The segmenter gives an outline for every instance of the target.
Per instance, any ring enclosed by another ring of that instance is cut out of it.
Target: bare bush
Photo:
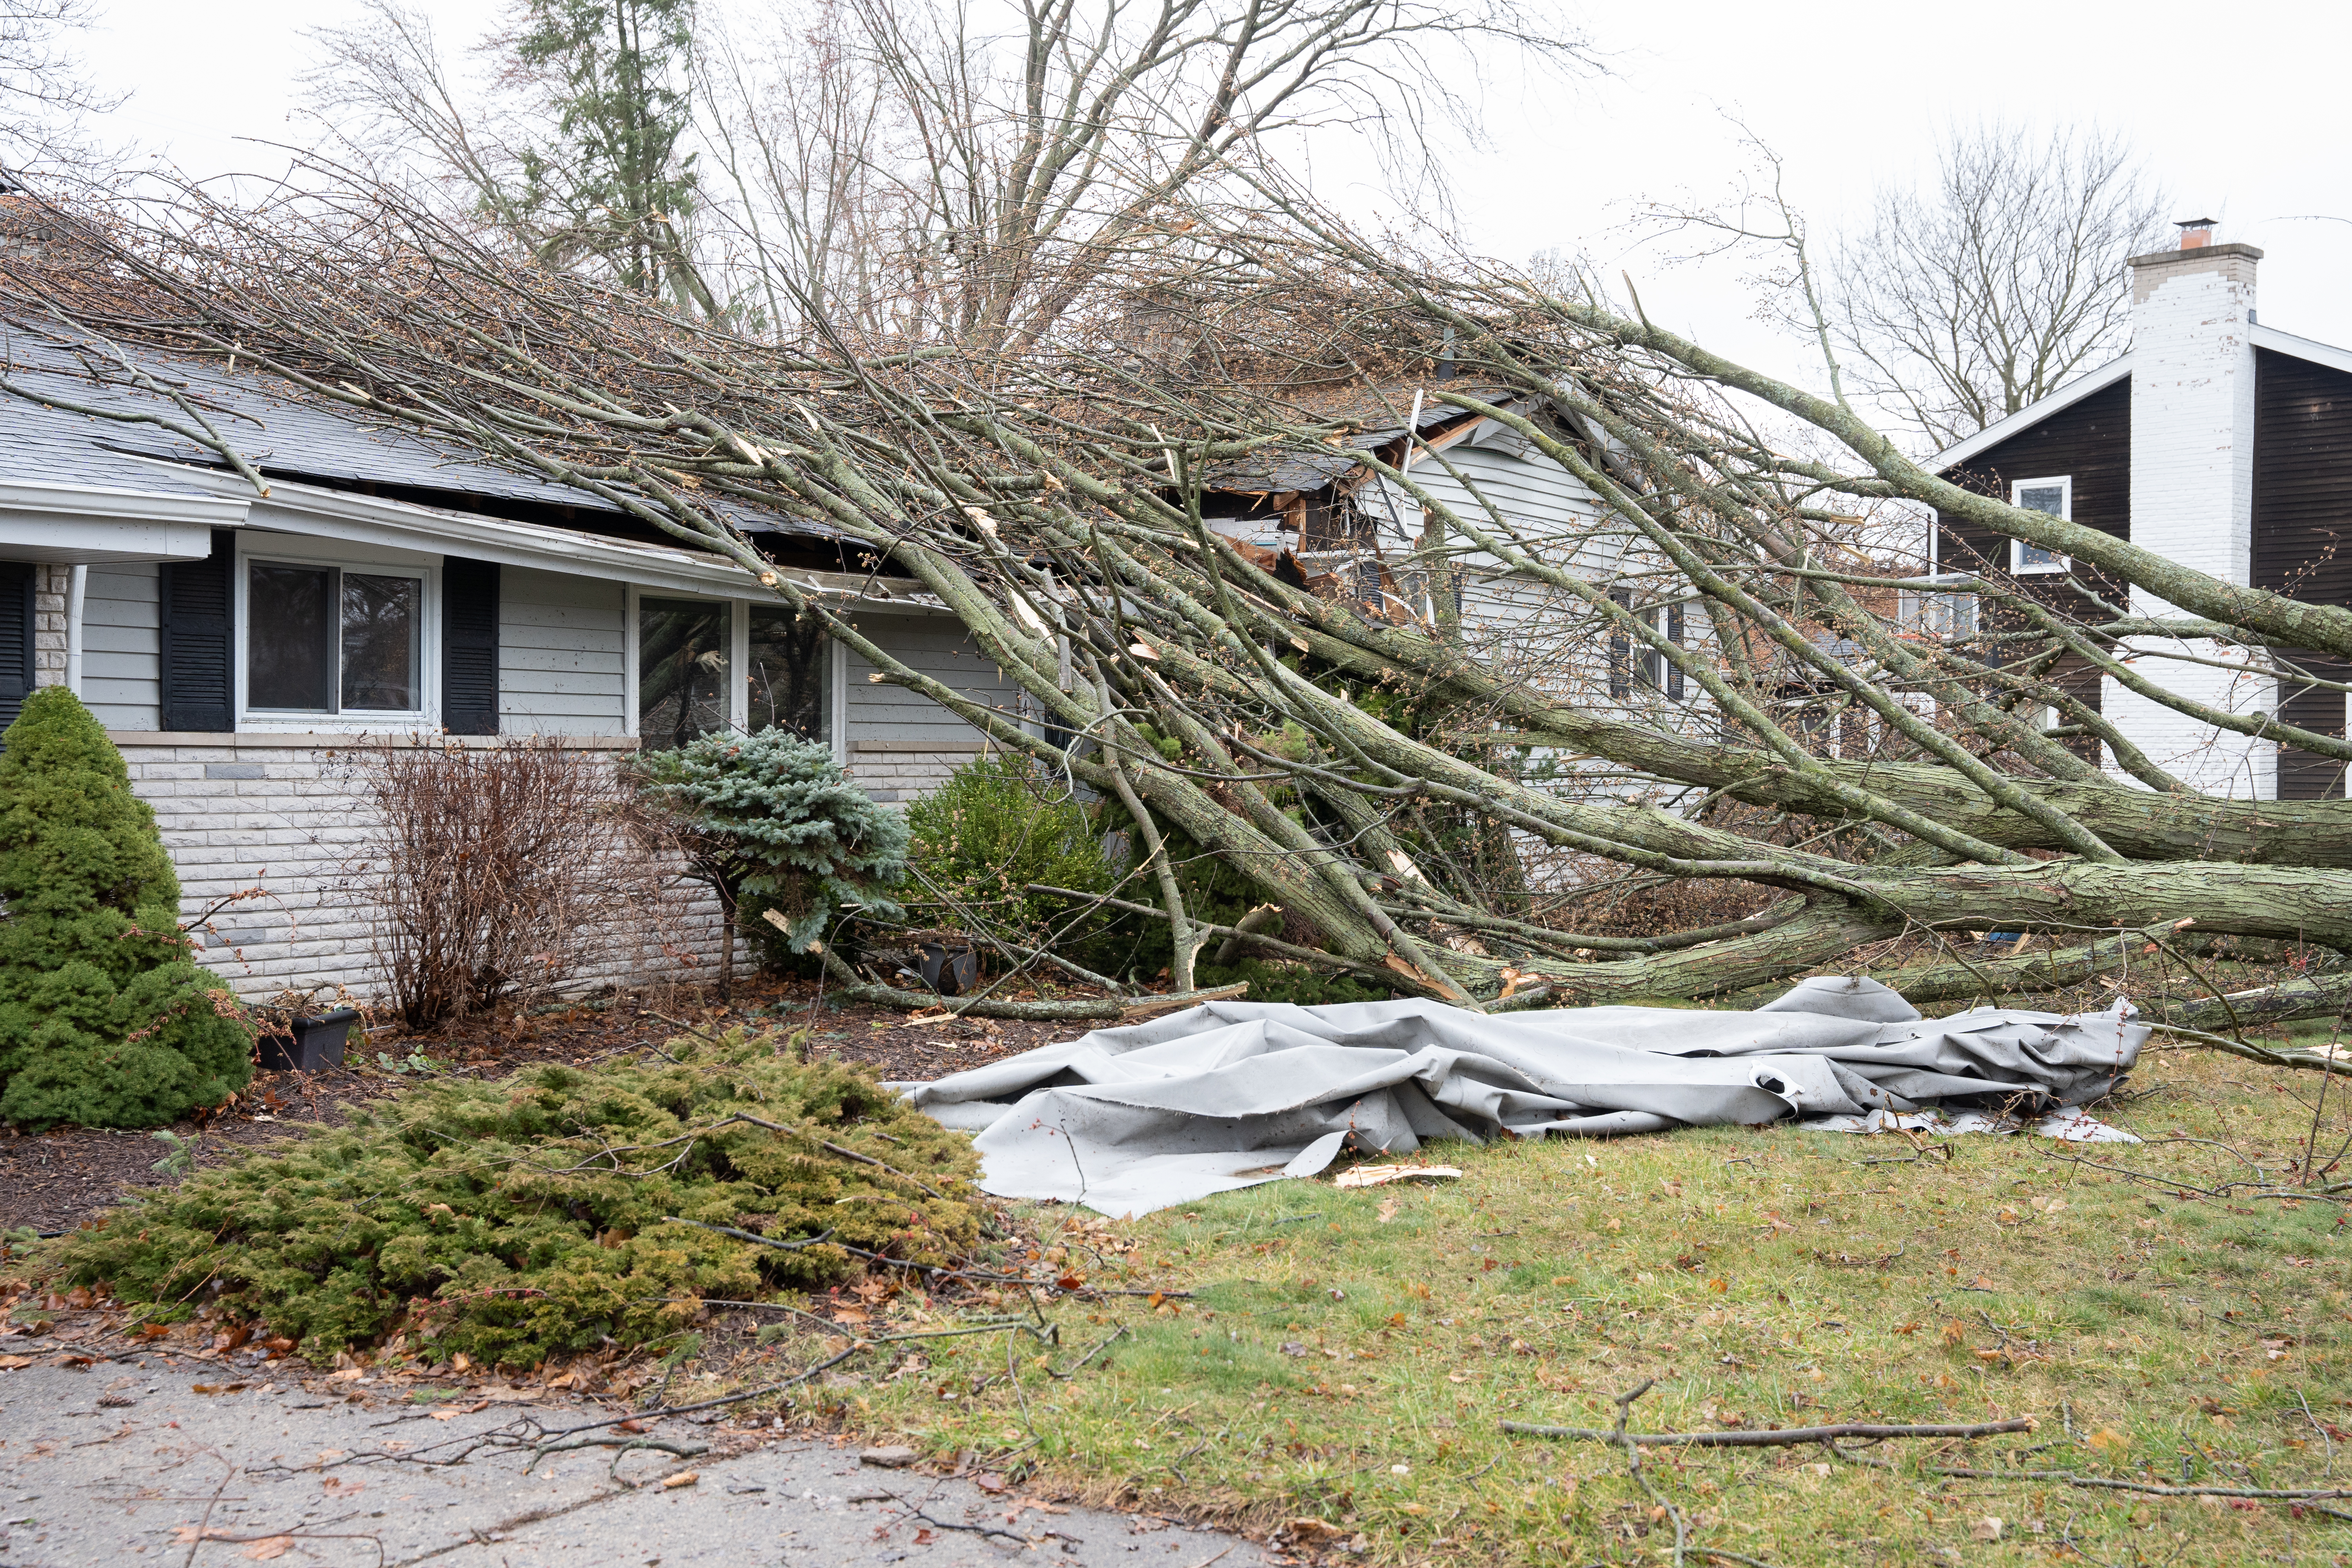
[[[579,970],[588,935],[631,873],[632,858],[617,827],[615,778],[602,759],[541,741],[517,739],[491,747],[431,742],[364,752],[358,768],[379,820],[358,882],[373,904],[375,952],[395,1006],[410,1028],[422,1028],[552,989]]]

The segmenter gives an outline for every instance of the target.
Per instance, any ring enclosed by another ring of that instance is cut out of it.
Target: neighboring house
[[[154,806],[193,914],[255,884],[268,895],[230,907],[205,959],[249,996],[339,983],[363,995],[377,988],[366,914],[343,889],[367,826],[346,758],[352,750],[424,736],[536,736],[584,751],[617,754],[718,729],[783,724],[824,740],[875,798],[895,802],[926,791],[983,748],[978,731],[925,698],[868,679],[866,663],[751,587],[732,563],[684,548],[593,499],[362,423],[263,378],[167,362],[150,368],[176,379],[268,481],[266,498],[210,454],[165,432],[0,395],[0,726],[36,686],[67,683],[92,708],[125,756],[136,792]],[[1019,695],[944,610],[912,593],[908,580],[872,576],[840,538],[782,516],[747,513],[739,520],[784,572],[854,610],[860,631],[912,666],[1014,713]],[[96,387],[57,341],[15,331],[0,339],[0,375],[37,396],[184,418],[166,399]],[[606,978],[636,978],[678,955],[651,944]]]
[[[1937,456],[1932,466],[1962,485],[2128,540],[2221,579],[2337,605],[2352,605],[2352,352],[2305,340],[2256,321],[2257,247],[2212,242],[2210,219],[2183,224],[2182,247],[2131,259],[2131,351]],[[2199,789],[2253,799],[2342,797],[2345,766],[2265,739],[2220,731],[2137,694],[2078,660],[2057,673],[2159,764]],[[2345,734],[2345,694],[2280,675],[2262,656],[2210,642],[2147,644],[2133,668],[2177,693],[2231,712],[2273,714],[2315,733]],[[2073,563],[2049,552],[1938,519],[1932,531],[1935,564],[1947,573],[1998,569],[2095,620],[2094,603],[2063,584]],[[2103,599],[2144,616],[2168,612],[2160,599],[2085,571],[2080,581]],[[2294,662],[2324,680],[2352,679],[2347,660],[2302,655]],[[2211,663],[2156,657],[2168,651]]]
[[[1436,403],[1409,386],[1386,388],[1361,429],[1344,448],[1281,457],[1263,468],[1232,468],[1217,475],[1204,521],[1228,536],[1271,552],[1297,583],[1388,618],[1434,626],[1449,616],[1485,668],[1587,705],[1684,703],[1697,697],[1664,659],[1622,632],[1596,640],[1583,634],[1598,618],[1569,592],[1500,570],[1493,557],[1438,534],[1418,498],[1364,462],[1364,452],[1409,473],[1413,483],[1461,519],[1516,537],[1533,556],[1600,584],[1678,645],[1706,641],[1706,620],[1687,584],[1623,523],[1610,517],[1595,493],[1507,423]],[[1511,391],[1476,386],[1475,395],[1549,429],[1590,453],[1601,444],[1562,408]]]

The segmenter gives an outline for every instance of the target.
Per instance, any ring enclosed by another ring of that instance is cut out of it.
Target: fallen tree
[[[751,339],[530,261],[381,189],[247,213],[190,193],[76,221],[69,263],[8,262],[7,307],[79,334],[92,375],[180,405],[169,428],[264,480],[160,366],[188,360],[282,378],[310,396],[578,489],[685,543],[725,556],[873,666],[1124,814],[1137,853],[1126,889],[1169,923],[1179,992],[1211,937],[1466,1006],[1711,994],[1775,983],[1875,942],[1953,947],[1989,931],[2051,933],[2072,950],[1934,971],[1933,994],[2047,989],[2099,977],[2164,927],[2340,950],[2352,943],[2352,810],[2340,802],[2252,802],[2203,793],[2163,769],[2081,694],[2083,668],[2130,683],[2223,734],[2251,722],[2161,687],[2147,644],[2221,648],[2285,678],[2315,679],[2294,651],[2352,657],[2352,610],[2218,580],[2105,533],[1966,489],[1915,463],[1847,405],[1718,357],[1599,293],[1449,258],[1400,258],[1269,183],[1260,212],[1192,211],[1020,352],[814,331],[790,344]],[[780,516],[843,542],[873,571],[949,608],[1021,692],[1017,707],[983,705],[863,636],[845,598],[775,558],[746,517]],[[2064,600],[1998,574],[1916,576],[1885,541],[1906,506],[2027,542],[2078,563]],[[1563,862],[1753,889],[1755,908],[1639,937],[1574,934],[1595,882],[1559,876]],[[1465,466],[1451,438],[1477,425],[1564,471],[1586,500],[1571,516],[1535,518]],[[1340,473],[1318,573],[1215,524],[1304,503],[1266,474]],[[1306,942],[1203,921],[1185,902],[1179,857],[1198,852],[1242,870]],[[1973,632],[1943,634],[1902,607],[1963,594],[1983,609]],[[2263,717],[2259,735],[2343,762],[2352,743]],[[2271,1019],[2339,1009],[2342,987],[2317,981],[2263,1009]],[[2179,607],[2161,621],[2115,607],[2131,587]]]

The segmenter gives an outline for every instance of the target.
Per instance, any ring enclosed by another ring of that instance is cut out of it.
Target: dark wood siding
[[[2119,538],[2130,537],[2130,384],[2128,376],[1998,444],[1946,475],[1960,487],[2007,501],[2015,480],[2063,476],[2072,479],[2072,521]],[[1948,572],[2007,573],[2010,558],[2008,537],[1978,527],[1948,523],[1937,514],[1939,569]],[[2056,683],[2094,711],[2102,706],[2099,672],[2078,656],[2069,654],[2052,670]],[[2088,601],[2046,578],[2027,575],[2015,581],[2039,601],[2072,618],[2097,618]],[[2122,603],[2125,586],[2100,573],[2083,574],[2110,603]],[[2096,741],[2087,737],[2068,743],[2084,760],[2096,761]],[[2000,616],[1988,615],[1984,622],[1988,630],[2009,630]]]
[[[1946,476],[1959,487],[2006,500],[2013,480],[2068,475],[2074,481],[2073,521],[2122,539],[2130,537],[2130,384],[2127,376],[1981,453]],[[2009,559],[2006,538],[1985,530],[1945,522],[1939,514],[1938,560],[1945,571],[1969,571],[1990,567],[2006,571]]]
[[[2254,581],[2258,586],[2314,602],[2352,607],[2352,374],[2258,348],[2252,540]],[[2283,799],[2336,798],[2344,795],[2345,765],[2292,748],[2281,748],[2278,793]],[[2339,737],[2346,732],[2346,699],[2341,692],[2290,689],[2282,716],[2299,726]],[[2311,674],[2340,682],[2352,678],[2352,662],[2305,656],[2297,659]]]

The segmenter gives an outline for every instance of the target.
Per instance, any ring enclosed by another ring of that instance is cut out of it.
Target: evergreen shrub
[[[251,1079],[252,1035],[243,1011],[223,982],[191,962],[192,944],[178,927],[180,888],[148,805],[132,795],[124,762],[94,717],[68,689],[52,686],[33,693],[0,740],[0,1117],[19,1125],[161,1126],[201,1107],[215,1105]]]
[[[99,1225],[53,1244],[63,1284],[110,1281],[119,1300],[152,1305],[156,1321],[185,1317],[202,1299],[299,1341],[312,1360],[404,1334],[407,1349],[522,1367],[604,1343],[641,1346],[690,1327],[705,1297],[752,1300],[780,1289],[818,1289],[856,1275],[862,1260],[830,1242],[789,1252],[664,1219],[670,1215],[795,1240],[831,1229],[836,1241],[908,1261],[939,1266],[966,1255],[978,1240],[977,1162],[963,1139],[903,1104],[862,1068],[795,1061],[773,1036],[732,1032],[721,1040],[673,1039],[667,1060],[530,1068],[496,1083],[441,1079],[351,1114],[347,1127],[318,1131],[133,1201]],[[823,1150],[819,1139],[869,1155],[945,1194],[935,1199],[902,1177]],[[739,1111],[800,1131],[798,1137],[723,1120]]]
[[[1064,782],[1025,757],[993,752],[964,764],[938,790],[908,805],[906,815],[916,860],[927,883],[908,895],[943,925],[960,925],[963,910],[1022,941],[1052,941],[1056,950],[1081,962],[1108,946],[1122,918],[1096,916],[1071,927],[1072,900],[1025,892],[1032,883],[1090,892],[1108,892],[1117,880],[1089,808],[1073,797]],[[1122,952],[1132,940],[1117,943]]]
[[[904,875],[908,839],[906,823],[849,780],[828,744],[772,726],[748,735],[715,731],[677,749],[645,753],[634,765],[634,776],[641,795],[719,899],[729,918],[754,937],[772,962],[807,952],[847,903],[888,919],[900,912],[889,894]],[[763,917],[772,908],[783,917],[790,930],[781,932]]]

